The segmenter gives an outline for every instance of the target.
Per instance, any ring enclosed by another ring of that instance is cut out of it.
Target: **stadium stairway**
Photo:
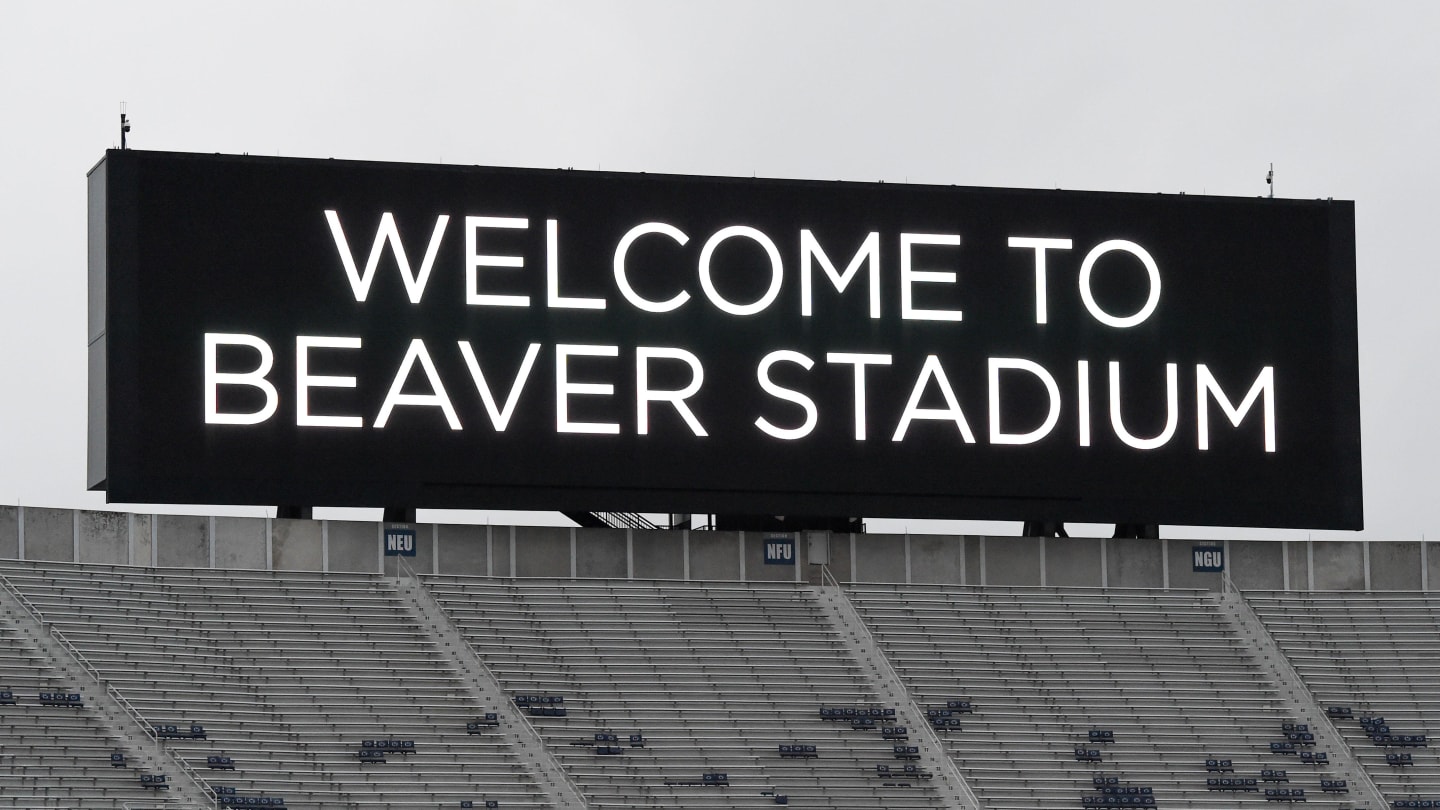
[[[432,595],[413,578],[413,574],[401,568],[405,578],[400,581],[399,593],[414,607],[432,635],[462,673],[478,704],[496,707],[495,727],[507,735],[513,748],[524,753],[528,765],[534,769],[556,810],[574,810],[588,806],[578,788],[547,747],[536,729],[513,704],[494,675],[469,645]]]
[[[823,587],[819,591],[819,603],[830,612],[832,621],[840,629],[852,656],[864,666],[886,701],[897,705],[903,722],[920,742],[919,749],[920,760],[927,768],[941,776],[937,786],[944,796],[949,807],[966,810],[980,810],[981,804],[966,780],[950,757],[927,716],[891,665],[858,612],[836,580],[826,571],[823,578]]]
[[[10,697],[0,702],[0,758],[5,766],[0,772],[0,808],[112,808],[118,810],[149,808],[198,808],[211,803],[198,784],[135,723],[124,705],[98,681],[94,672],[66,646],[64,637],[45,624],[20,593],[0,578],[0,689]],[[141,783],[142,775],[152,779],[157,775],[166,776],[164,792]]]
[[[1246,598],[1238,592],[1228,591],[1217,596],[1222,607],[1239,626],[1247,642],[1258,653],[1258,658],[1283,690],[1283,697],[1297,717],[1307,724],[1316,736],[1316,744],[1327,749],[1338,773],[1363,795],[1369,807],[1386,808],[1390,805],[1368,772],[1355,757],[1352,743],[1342,735],[1326,714],[1317,698],[1304,681]]]
[[[1348,743],[1355,757],[1393,807],[1440,806],[1440,755],[1431,732],[1440,728],[1440,597],[1433,593],[1390,591],[1354,593],[1310,592],[1245,592],[1244,598],[1273,642],[1321,709],[1335,709],[1330,721]],[[1373,726],[1362,722],[1368,719],[1382,721]]]

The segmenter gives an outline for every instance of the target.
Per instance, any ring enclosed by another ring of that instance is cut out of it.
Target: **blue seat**
[[[140,783],[143,787],[154,790],[168,790],[169,788],[167,777],[163,774],[140,774]]]
[[[468,734],[481,734],[483,728],[499,726],[498,713],[490,712],[484,714],[481,718],[473,721],[467,722],[466,729]]]

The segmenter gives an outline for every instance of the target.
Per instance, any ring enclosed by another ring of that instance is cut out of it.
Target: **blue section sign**
[[[1224,546],[1200,546],[1192,546],[1193,572],[1221,572],[1225,570],[1224,563]]]
[[[391,528],[387,527],[384,531],[384,556],[401,556],[414,557],[416,553],[416,531],[412,528]]]
[[[764,563],[768,565],[795,565],[795,542],[793,537],[788,535],[776,535],[765,538]]]

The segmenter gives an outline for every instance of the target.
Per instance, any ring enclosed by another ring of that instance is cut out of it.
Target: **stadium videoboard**
[[[91,486],[115,502],[321,505],[923,517],[1359,529],[1362,522],[1353,203],[1339,202],[768,180],[113,151],[90,173]]]

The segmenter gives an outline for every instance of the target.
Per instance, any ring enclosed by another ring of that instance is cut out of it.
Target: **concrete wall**
[[[512,577],[517,575],[514,563],[514,551],[516,544],[516,535],[517,527],[510,526],[492,528],[490,551],[492,562],[492,576],[505,577]]]
[[[909,581],[913,583],[963,583],[965,579],[965,549],[967,537],[961,536],[924,535],[909,535],[911,561]],[[916,560],[922,564],[916,565]]]
[[[690,579],[729,580],[741,579],[739,545],[739,533],[726,531],[708,532],[697,532],[693,531],[688,533],[689,539]]]
[[[634,578],[643,579],[668,579],[681,580],[685,578],[686,547],[688,531],[647,531],[631,533],[631,560]]]
[[[1102,583],[1101,546],[1105,541],[1095,538],[1046,538],[1045,543],[1046,567],[1046,585],[1054,587],[1099,587]]]
[[[855,581],[854,555],[852,551],[854,535],[835,535],[830,539],[829,546],[830,563],[829,568],[833,576],[838,580],[844,582]]]
[[[1307,560],[1306,567],[1313,565],[1313,590],[1363,590],[1366,586],[1365,561],[1365,550],[1362,543],[1354,542],[1310,544],[1311,560]],[[1297,587],[1292,580],[1292,589]],[[1292,577],[1295,570],[1292,565]]]
[[[322,570],[322,527],[319,521],[291,519],[273,519],[271,523],[271,557],[273,570],[300,570],[315,571]]]
[[[1193,571],[1191,549],[1197,545],[1224,545],[1229,576],[1242,590],[1352,590],[1440,590],[1440,543],[1398,542],[1217,541],[991,537],[884,534],[840,535],[830,537],[830,571],[840,581],[1060,587],[1221,588],[1220,574]],[[78,555],[81,562],[234,569],[318,570],[395,573],[396,558],[381,559],[380,523],[161,515],[0,506],[0,557],[71,562]],[[417,572],[493,576],[722,580],[817,581],[804,533],[795,534],[797,565],[765,565],[763,532],[597,530],[562,528],[417,524],[417,555],[406,563]]]
[[[27,507],[23,512],[25,556],[28,560],[74,561],[75,537],[75,517],[72,510]]]
[[[158,564],[164,567],[210,567],[209,518],[193,516],[155,515]]]
[[[324,538],[327,556],[327,570],[341,572],[376,572],[382,540],[379,525],[371,522],[341,521],[326,521]],[[417,555],[430,538],[417,529]],[[413,570],[425,570],[412,565]]]
[[[1107,577],[1107,587],[1125,587],[1129,588],[1162,587],[1165,575],[1162,563],[1163,554],[1161,543],[1151,540],[1129,539],[1108,539],[1106,553]]]
[[[906,583],[906,570],[905,535],[881,534],[856,535],[854,564],[855,570],[854,582]]]
[[[129,519],[130,539],[129,559],[131,565],[148,566],[155,565],[153,533],[154,515],[135,514]]]
[[[267,522],[265,518],[215,517],[213,536],[215,567],[225,569],[266,569],[266,542]]]
[[[436,570],[444,573],[455,574],[488,576],[492,573],[489,567],[491,526],[439,525],[439,550]]]
[[[1284,587],[1291,590],[1312,590],[1310,571],[1310,552],[1305,543],[1293,542],[1285,542],[1284,546],[1285,550],[1282,562],[1282,569],[1286,578]]]
[[[20,508],[15,506],[0,506],[0,558],[13,559],[18,559],[22,557],[19,547]]]
[[[1242,589],[1267,590],[1276,590],[1285,588],[1283,561],[1287,551],[1285,543],[1232,542],[1227,544],[1226,566],[1236,586]]]
[[[1420,558],[1420,542],[1395,542],[1393,543],[1367,543],[1366,548],[1369,555],[1369,568],[1372,583],[1384,583],[1387,589],[1408,590],[1418,590],[1422,588],[1422,566],[1417,563]]]
[[[77,514],[81,542],[79,548],[81,562],[90,563],[124,565],[129,563],[129,530],[130,516],[126,513],[102,511],[82,511]]]
[[[586,575],[603,578],[626,578],[628,573],[627,530],[619,529],[598,529],[600,530],[574,532],[575,571],[595,572]]]
[[[1017,586],[1041,586],[1041,566],[1040,549],[1042,541],[1038,538],[1020,537],[986,537],[981,539],[982,557],[981,581],[984,585],[994,587]]]
[[[541,527],[519,526],[514,528],[515,575],[519,577],[572,577],[572,529],[564,527]]]

